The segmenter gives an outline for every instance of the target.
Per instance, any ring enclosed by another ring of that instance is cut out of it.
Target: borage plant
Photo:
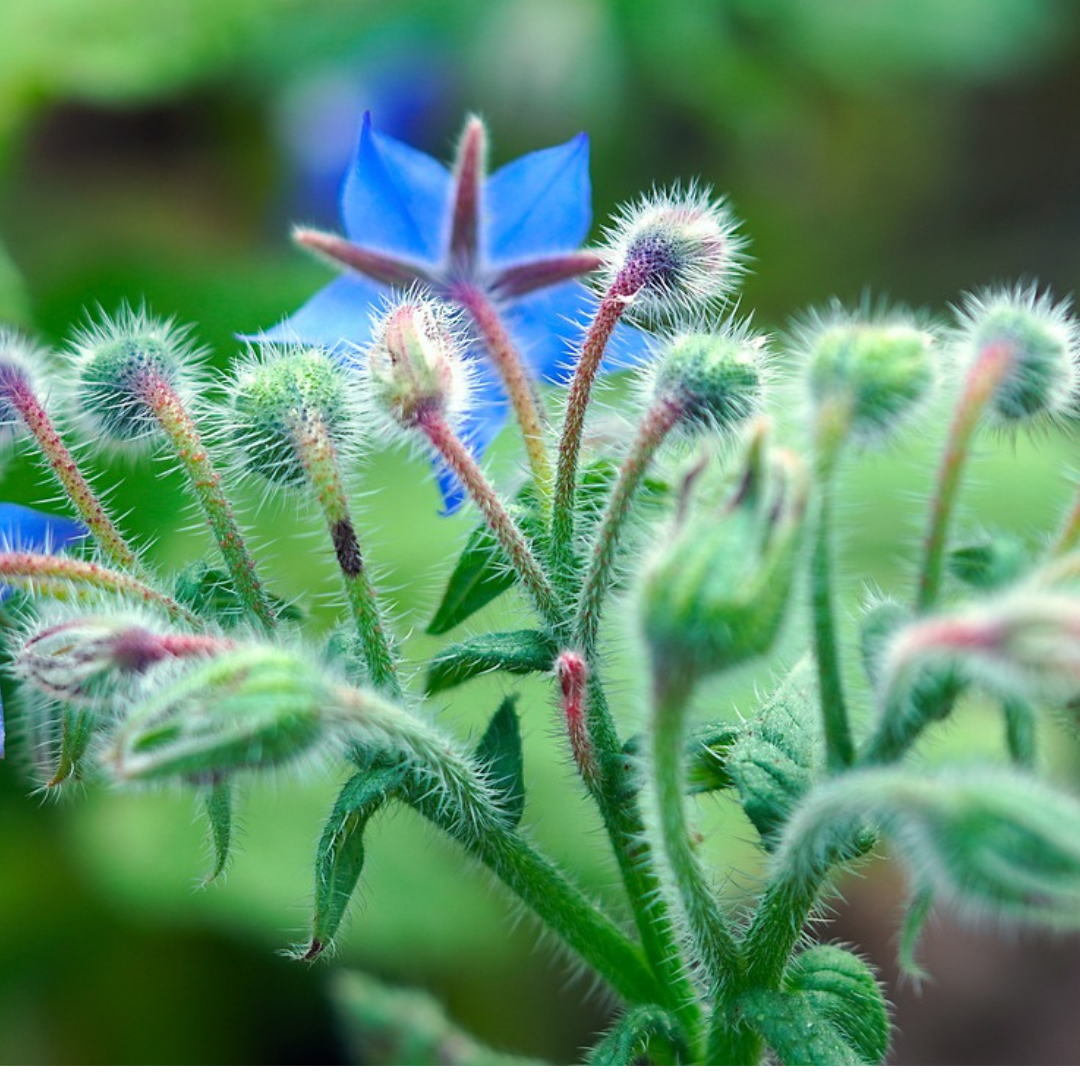
[[[485,129],[469,120],[452,171],[365,124],[343,196],[346,238],[301,229],[296,238],[340,267],[342,275],[290,319],[250,341],[223,393],[205,396],[198,351],[178,327],[131,308],[75,333],[58,363],[13,333],[0,339],[0,421],[33,441],[68,497],[78,524],[4,505],[0,584],[6,589],[12,670],[24,693],[19,720],[54,789],[102,776],[127,786],[171,781],[195,789],[209,817],[218,875],[230,852],[232,788],[252,774],[318,755],[349,771],[316,846],[312,935],[297,953],[311,961],[332,945],[362,871],[366,827],[389,802],[405,803],[449,834],[617,995],[623,1011],[587,1057],[591,1063],[879,1063],[888,1055],[889,1012],[873,972],[849,947],[814,942],[812,922],[835,878],[884,843],[907,865],[912,888],[901,959],[912,969],[919,928],[938,899],[963,912],[1055,927],[1080,924],[1080,803],[1037,778],[1037,725],[1080,696],[1080,502],[1041,550],[1000,535],[956,549],[948,541],[966,461],[981,425],[1015,428],[1070,416],[1076,395],[1077,328],[1066,310],[1029,286],[964,299],[949,330],[896,310],[834,307],[802,318],[780,347],[733,310],[742,244],[725,204],[694,185],[650,194],[618,216],[600,248],[577,250],[589,227],[587,149],[582,139],[525,158],[484,179]],[[404,666],[350,506],[348,477],[364,443],[402,438],[434,459],[450,509],[466,494],[484,522],[469,538],[428,629],[446,634],[511,588],[522,602],[519,629],[462,637],[418,674]],[[959,384],[911,596],[879,597],[859,618],[864,672],[845,671],[833,562],[835,477],[846,454],[873,451],[921,410],[937,383]],[[550,681],[571,756],[608,834],[634,924],[622,926],[535,846],[522,822],[527,793],[515,698],[506,698],[475,745],[464,745],[440,727],[435,699],[491,671]],[[94,441],[153,448],[182,471],[218,545],[219,559],[165,574],[125,538],[79,468],[49,410],[60,400]],[[266,588],[213,462],[240,459],[267,484],[317,503],[337,560],[348,619],[325,640],[300,641],[299,612]],[[722,790],[742,807],[765,850],[758,896],[722,896],[689,826],[694,800]],[[996,768],[929,769],[909,761],[922,738],[976,691],[999,708],[1009,762]],[[613,716],[604,646],[613,592],[629,583],[650,668],[647,716]],[[597,378],[616,355],[641,363],[637,432],[622,451],[594,458],[584,437]],[[810,612],[808,645],[747,720],[720,697],[727,674],[770,655],[804,575]],[[371,1023],[420,1024],[419,1044],[476,1061],[496,1059],[426,1010],[384,1008],[383,990],[367,985],[353,1004]],[[509,408],[520,426],[530,477],[509,501],[487,479],[479,458]],[[784,371],[800,386],[806,446],[776,447],[765,392]],[[561,386],[558,403],[540,397],[539,379]]]

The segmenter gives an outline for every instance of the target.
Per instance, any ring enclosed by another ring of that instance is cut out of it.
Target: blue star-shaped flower
[[[0,551],[11,550],[53,552],[87,536],[87,530],[81,523],[57,516],[39,512],[17,504],[0,503]],[[4,757],[4,741],[5,737],[3,703],[0,698],[0,758]],[[4,600],[10,590],[0,585],[0,601]]]
[[[505,326],[533,378],[560,382],[581,319],[596,305],[593,296],[577,278],[601,266],[596,252],[578,250],[590,227],[591,207],[587,137],[583,134],[562,145],[531,153],[485,177],[485,128],[475,117],[467,122],[452,171],[421,151],[375,131],[368,113],[364,115],[355,157],[345,177],[341,201],[346,237],[305,229],[295,230],[295,240],[345,271],[285,321],[259,336],[258,340],[307,343],[332,349],[366,340],[372,316],[392,291],[419,285],[462,308],[471,318],[479,346],[490,359],[493,353],[491,318]],[[479,457],[506,420],[507,402],[502,387],[491,377],[478,391],[462,437]],[[459,505],[463,494],[451,477],[440,472],[439,479],[448,513]],[[627,328],[608,356],[622,356],[637,345],[636,332]]]

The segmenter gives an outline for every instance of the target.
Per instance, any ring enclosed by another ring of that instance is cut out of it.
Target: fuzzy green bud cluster
[[[810,393],[816,409],[836,409],[846,416],[850,430],[855,437],[870,441],[886,435],[907,418],[931,390],[935,379],[932,335],[905,319],[864,320],[836,310],[823,318],[817,318],[800,334],[806,359]]]
[[[469,369],[458,327],[459,317],[449,305],[433,300],[407,296],[385,315],[375,332],[367,355],[366,384],[368,398],[376,410],[400,427],[415,427],[424,413],[435,413],[451,417],[463,411],[468,397]]]
[[[296,439],[313,424],[319,426],[334,445],[355,439],[358,410],[355,373],[322,349],[264,347],[260,357],[250,356],[241,363],[229,391],[227,425],[233,444],[241,451],[252,469],[274,484],[293,487],[305,483],[306,472],[295,451]]]
[[[733,667],[768,651],[780,627],[792,585],[807,498],[805,469],[799,459],[788,452],[766,455],[760,430],[751,444],[748,462],[733,499],[719,512],[698,513],[682,524],[646,573],[642,595],[644,629],[658,679],[696,678]]]
[[[1080,333],[1065,304],[1053,304],[1046,294],[1040,294],[1031,286],[968,297],[960,313],[960,347],[967,364],[974,363],[979,357],[998,352],[1006,356],[1007,368],[990,401],[991,415],[1002,424],[1011,424],[1046,417],[1059,417],[1073,411],[1078,377],[1077,360],[1080,353]]]
[[[176,678],[150,693],[129,714],[111,756],[116,775],[126,781],[182,779],[199,782],[241,769],[262,769],[287,764],[307,753],[321,740],[333,702],[333,691],[319,671],[302,657],[272,646],[249,646],[185,668]]]
[[[727,327],[720,333],[695,332],[679,334],[667,341],[658,354],[654,363],[652,391],[654,398],[670,401],[678,410],[677,426],[687,432],[712,431],[721,434],[729,433],[760,410],[762,403],[766,360],[765,337],[751,335],[744,325]]]

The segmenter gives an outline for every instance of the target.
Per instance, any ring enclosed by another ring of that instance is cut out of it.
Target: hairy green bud
[[[676,426],[691,432],[703,430],[726,434],[761,410],[765,365],[765,337],[751,335],[748,323],[729,324],[719,333],[691,332],[678,334],[665,343],[658,353],[654,364],[652,393],[655,399],[670,401],[677,411]]]
[[[322,349],[263,346],[261,355],[246,357],[240,364],[229,393],[227,423],[233,444],[242,452],[251,468],[273,483],[285,486],[299,486],[308,478],[296,449],[297,433],[313,422],[320,425],[334,444],[355,440],[358,408],[355,373]]]
[[[309,751],[321,738],[334,701],[332,688],[307,659],[270,646],[253,646],[229,652],[206,662],[184,668],[171,682],[151,692],[129,715],[110,757],[118,778],[131,782],[180,778],[199,782],[241,769],[267,768],[289,763]]]
[[[959,311],[959,342],[963,360],[970,364],[979,357],[1000,351],[1007,359],[1007,368],[990,401],[991,415],[1004,425],[1046,417],[1059,417],[1074,411],[1077,386],[1077,359],[1080,352],[1080,331],[1066,303],[1054,304],[1046,293],[1039,294],[1035,286],[1017,286],[967,297]]]
[[[813,315],[799,336],[806,359],[811,397],[816,409],[835,408],[845,414],[853,436],[871,441],[887,434],[910,415],[931,389],[935,378],[932,336],[909,319],[897,316],[879,319],[847,314],[837,304],[824,315]]]
[[[734,497],[719,513],[699,513],[681,524],[647,573],[642,594],[644,631],[653,655],[654,670],[661,679],[696,678],[734,666],[767,651],[778,632],[791,587],[806,504],[807,489],[804,469],[799,459],[786,451],[766,457],[761,429],[752,440],[748,462]]]

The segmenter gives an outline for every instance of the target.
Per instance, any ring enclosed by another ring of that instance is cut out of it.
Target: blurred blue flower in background
[[[297,228],[295,240],[345,271],[295,313],[255,339],[318,345],[334,350],[366,343],[372,319],[393,292],[419,286],[459,306],[470,316],[482,356],[491,337],[483,330],[491,315],[503,323],[533,378],[558,383],[573,355],[578,327],[597,303],[579,277],[601,265],[598,253],[578,250],[590,229],[591,205],[587,138],[583,133],[565,144],[528,154],[486,177],[483,170],[486,134],[477,119],[467,122],[453,171],[426,154],[376,131],[369,115],[365,113],[354,158],[346,175],[340,202],[345,237]],[[479,389],[461,435],[478,458],[505,422],[508,406],[504,391],[492,374]],[[627,327],[613,344],[607,359],[617,361],[640,349],[639,332]],[[438,473],[447,513],[457,508],[464,495],[451,476]]]
[[[53,552],[87,536],[87,530],[81,523],[58,516],[39,512],[17,504],[0,503],[0,551],[22,551]],[[0,759],[4,754],[5,736],[3,702],[0,698]],[[11,591],[0,584],[0,603]]]

